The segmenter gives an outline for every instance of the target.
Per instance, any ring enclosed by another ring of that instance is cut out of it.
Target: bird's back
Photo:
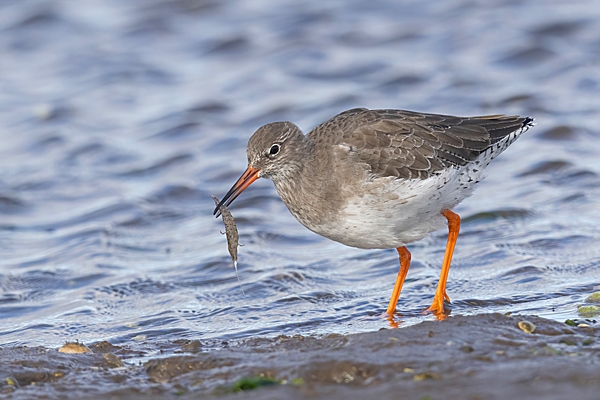
[[[314,128],[307,136],[315,143],[317,148],[330,148],[337,145],[347,150],[348,157],[355,162],[361,163],[376,177],[390,176],[403,179],[425,179],[448,168],[464,166],[476,160],[485,152],[490,156],[488,162],[501,152],[523,132],[533,125],[533,119],[528,117],[497,115],[470,117],[461,117],[423,113],[400,110],[371,110],[360,108],[343,112]]]

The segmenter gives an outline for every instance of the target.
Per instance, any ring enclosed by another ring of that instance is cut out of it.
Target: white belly
[[[445,209],[451,209],[472,193],[475,185],[481,178],[482,168],[463,167],[453,168],[424,180],[400,180],[389,178],[380,178],[364,183],[361,194],[351,198],[335,220],[328,224],[309,228],[319,234],[346,245],[359,248],[372,249],[396,248],[421,239],[430,233],[447,225],[446,218],[440,213]]]

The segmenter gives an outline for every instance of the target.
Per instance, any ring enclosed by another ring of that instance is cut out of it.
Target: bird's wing
[[[399,110],[378,110],[354,109],[339,114],[316,128],[307,135],[312,139],[340,145],[354,161],[365,165],[373,175],[382,177],[389,176],[406,179],[423,179],[449,166],[461,166],[476,159],[480,153],[511,133],[521,128],[527,123],[528,119],[515,116],[494,115],[469,118],[444,115],[428,114]]]

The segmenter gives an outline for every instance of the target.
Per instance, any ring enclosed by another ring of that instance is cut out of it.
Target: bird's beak
[[[219,216],[220,214],[219,210],[222,205],[229,206],[238,196],[243,191],[255,181],[259,178],[259,174],[260,170],[248,166],[246,170],[233,186],[227,193],[219,203],[214,210],[213,215]]]

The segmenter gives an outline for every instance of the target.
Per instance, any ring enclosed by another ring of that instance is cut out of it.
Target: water
[[[372,331],[389,326],[383,317],[398,267],[396,250],[367,251],[345,247],[311,233],[293,219],[267,180],[256,181],[231,207],[240,231],[239,267],[246,295],[241,294],[228,254],[221,221],[213,218],[211,193],[221,197],[244,170],[246,140],[262,123],[291,119],[306,131],[339,112],[353,107],[396,108],[464,115],[503,113],[535,116],[538,124],[492,164],[475,195],[456,209],[464,220],[448,285],[455,315],[491,312],[527,312],[559,320],[577,317],[576,305],[600,285],[600,203],[600,130],[600,6],[594,1],[558,2],[540,1],[445,2],[291,1],[64,1],[1,2],[0,20],[0,343],[56,346],[73,339],[135,344],[134,337],[152,340],[187,338],[219,341],[285,334],[321,334]],[[398,306],[404,326],[434,317],[420,314],[432,300],[446,243],[443,230],[409,247],[414,259]]]

